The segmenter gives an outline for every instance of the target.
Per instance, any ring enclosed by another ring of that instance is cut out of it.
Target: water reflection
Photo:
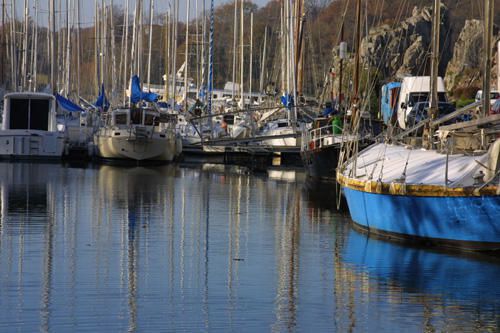
[[[435,252],[420,248],[407,247],[400,244],[371,238],[353,230],[349,230],[341,254],[341,258],[335,268],[351,281],[360,284],[358,300],[351,301],[350,317],[364,316],[369,326],[361,326],[370,329],[383,329],[388,326],[395,330],[398,326],[406,330],[455,332],[460,331],[469,331],[482,332],[499,330],[500,286],[495,282],[500,272],[500,263],[497,258],[481,255]],[[377,317],[382,313],[387,315],[383,324],[374,320],[375,313],[368,311],[366,305],[376,301],[378,305]],[[395,311],[400,311],[403,306],[409,316],[423,318],[421,323],[405,319],[403,323],[400,316],[395,316]],[[352,295],[344,293],[343,298],[352,299]]]
[[[140,167],[95,166],[76,168],[58,165],[13,163],[0,165],[0,268],[0,330],[45,331],[272,331],[276,332],[337,330],[346,331],[379,329],[385,331],[416,330],[452,330],[459,327],[498,330],[498,290],[488,285],[500,272],[496,263],[418,250],[372,240],[351,231],[347,216],[336,213],[331,184],[305,183],[301,171],[273,169],[268,173],[252,174],[247,168],[211,165]]]

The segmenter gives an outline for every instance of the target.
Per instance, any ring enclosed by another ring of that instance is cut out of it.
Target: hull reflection
[[[426,324],[425,330],[448,331],[498,331],[498,317],[494,314],[500,306],[500,286],[495,282],[500,272],[500,263],[497,258],[479,255],[473,257],[461,256],[455,253],[435,252],[416,247],[407,247],[401,244],[377,239],[350,229],[346,237],[342,248],[340,270],[346,273],[350,280],[359,282],[361,286],[361,298],[369,298],[378,293],[386,294],[388,303],[394,307],[402,302],[414,304],[414,315],[422,315]],[[447,321],[445,316],[447,312],[452,312],[457,316],[463,317],[462,321]],[[475,309],[474,314],[470,314],[470,309]],[[477,322],[473,321],[476,315]],[[358,309],[352,311],[357,313]]]

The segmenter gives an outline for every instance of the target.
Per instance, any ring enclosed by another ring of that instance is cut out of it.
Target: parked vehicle
[[[496,91],[491,91],[490,94],[490,104],[493,105],[500,97],[500,92]],[[478,90],[475,97],[475,101],[478,102],[482,100],[482,95],[483,91],[482,90]]]

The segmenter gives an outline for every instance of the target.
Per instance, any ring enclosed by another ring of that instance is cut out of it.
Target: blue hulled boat
[[[439,102],[438,58],[439,53],[440,1],[435,0],[433,14],[433,39],[431,77],[427,79],[430,90],[427,96],[429,100],[419,118],[410,129],[408,123],[400,122],[400,134],[387,133],[384,143],[378,143],[358,153],[357,147],[347,147],[337,170],[337,179],[345,194],[353,221],[358,225],[372,232],[399,238],[430,242],[440,246],[464,248],[470,250],[500,250],[500,114],[489,114],[490,100],[484,100],[482,109],[477,108],[477,103],[443,115],[440,111]],[[412,113],[412,90],[402,84],[398,104],[388,103],[388,107],[395,106],[399,114],[407,115]],[[484,64],[484,85],[485,97],[490,95],[491,47],[485,47]],[[493,4],[490,0],[485,7],[486,26],[491,33],[486,34],[485,45],[491,45],[493,20]],[[350,130],[355,133],[358,129],[358,106],[354,104]],[[395,110],[390,110],[387,121]]]
[[[358,155],[357,164],[352,161],[339,171],[337,179],[342,187],[350,209],[352,220],[367,230],[400,238],[410,238],[414,240],[427,240],[442,246],[460,247],[470,249],[485,249],[496,250],[500,249],[500,190],[498,178],[500,143],[498,138],[483,155],[443,154],[434,150],[414,149],[408,146],[393,144],[375,144]]]

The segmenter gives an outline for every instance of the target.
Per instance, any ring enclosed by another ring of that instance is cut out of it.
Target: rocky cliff
[[[390,78],[395,76],[410,75],[425,75],[429,73],[432,31],[432,8],[428,7],[420,8],[415,7],[411,16],[394,27],[384,25],[370,30],[369,34],[363,41],[361,49],[363,58],[371,67],[378,68],[384,78]],[[449,49],[450,40],[446,37],[449,30],[449,17],[447,8],[442,4],[441,51],[441,62],[440,71],[443,75],[446,68],[446,64],[449,60],[451,56]]]
[[[415,7],[410,17],[395,25],[383,25],[370,29],[369,34],[362,40],[361,49],[361,55],[365,69],[370,68],[371,77],[376,76],[379,81],[385,82],[409,75],[430,75],[430,62],[432,31],[432,7],[425,7],[421,8]],[[441,50],[440,75],[444,76],[446,67],[452,56],[449,34],[450,29],[448,8],[442,4],[441,13],[442,18],[441,37]],[[333,50],[334,66],[335,70],[339,67],[338,46]],[[347,72],[352,65],[352,60],[347,63]]]
[[[385,82],[409,75],[429,75],[432,31],[432,7],[419,8],[415,6],[411,16],[395,26],[383,25],[370,29],[369,34],[362,40],[361,51],[365,71],[370,68],[371,79],[375,74],[379,82]],[[461,92],[455,97],[469,98],[482,86],[483,56],[483,23],[479,20],[466,20],[455,42],[451,46],[451,30],[448,8],[442,5],[441,47],[440,58],[440,75],[444,77],[447,89],[452,96],[455,91]],[[497,60],[497,42],[500,37],[495,38],[492,74],[492,87],[497,87]],[[337,47],[333,51],[334,61],[334,68],[338,68],[339,60]],[[352,61],[348,61],[347,72],[352,68]],[[467,96],[462,96],[464,91]],[[494,34],[498,34],[497,28]]]

